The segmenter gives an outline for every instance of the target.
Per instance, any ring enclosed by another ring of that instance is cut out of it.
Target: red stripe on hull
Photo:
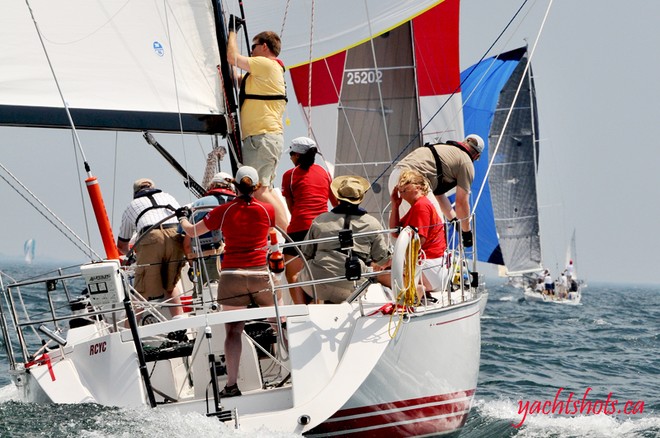
[[[472,397],[475,391],[474,389],[470,390],[445,394],[404,400],[395,401],[373,405],[354,408],[343,409],[334,414],[331,418],[342,417],[353,415],[358,415],[363,413],[383,411],[384,410],[402,408],[407,408],[432,403],[436,403],[446,401],[450,401],[459,398],[468,397]]]
[[[310,435],[324,435],[328,434],[357,437],[394,436],[415,436],[446,433],[456,431],[464,425],[467,418],[474,390],[394,402],[349,409],[340,410],[327,421],[310,431]]]

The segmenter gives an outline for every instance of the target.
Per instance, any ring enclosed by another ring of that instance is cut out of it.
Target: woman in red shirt
[[[296,242],[304,240],[313,220],[319,215],[328,211],[328,200],[335,207],[338,203],[330,188],[332,178],[326,169],[314,163],[317,152],[316,143],[311,139],[304,136],[293,139],[289,151],[290,157],[295,167],[286,171],[283,176],[282,183],[282,191],[292,218],[286,231],[292,240]],[[285,274],[289,284],[296,283],[298,274],[304,265],[298,254],[295,247],[288,247],[283,250],[286,266]],[[295,287],[289,289],[293,302],[299,304],[305,304],[305,295],[301,288]]]
[[[275,226],[275,210],[271,204],[261,202],[253,198],[253,194],[261,186],[257,172],[253,167],[243,166],[237,171],[234,183],[239,194],[234,200],[214,208],[200,221],[193,225],[187,219],[184,213],[177,212],[183,230],[189,235],[201,235],[211,230],[221,230],[225,240],[225,249],[218,287],[218,300],[224,310],[228,310],[244,308],[251,304],[262,306],[270,306],[274,305],[267,262],[268,231]],[[224,348],[227,365],[227,384],[220,394],[223,398],[242,395],[236,383],[238,374],[242,344],[241,335],[246,322],[242,321],[225,324],[226,336]],[[247,226],[251,232],[244,232]]]
[[[422,174],[414,170],[403,170],[400,175],[396,189],[391,194],[392,209],[389,220],[390,228],[410,226],[417,228],[420,238],[421,248],[425,255],[422,278],[424,286],[427,291],[439,290],[442,286],[443,270],[443,256],[446,249],[446,241],[443,222],[434,206],[427,197],[429,190],[429,182]],[[399,208],[403,199],[410,204],[410,209],[403,217],[399,219]]]

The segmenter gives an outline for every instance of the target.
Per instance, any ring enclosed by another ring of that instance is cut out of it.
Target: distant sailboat
[[[34,259],[35,256],[36,242],[34,239],[30,239],[24,242],[24,255],[25,261],[27,264],[31,264]]]

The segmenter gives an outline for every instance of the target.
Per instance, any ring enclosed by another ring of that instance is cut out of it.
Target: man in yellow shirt
[[[253,37],[251,57],[241,55],[237,45],[236,33],[240,28],[242,21],[232,15],[229,20],[227,52],[227,59],[230,64],[247,72],[241,79],[241,85],[239,97],[242,140],[243,165],[254,167],[260,176],[262,187],[255,194],[255,199],[273,204],[276,215],[276,224],[285,230],[288,225],[285,207],[280,198],[274,191],[273,184],[275,180],[277,165],[283,150],[283,125],[282,120],[286,102],[284,71],[284,64],[276,57],[280,54],[281,44],[279,36],[271,31],[262,32]]]

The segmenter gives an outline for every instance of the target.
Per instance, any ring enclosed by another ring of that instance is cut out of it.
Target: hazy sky
[[[655,144],[660,98],[660,58],[657,54],[660,32],[656,22],[660,14],[660,2],[652,1],[555,0],[532,61],[538,96],[541,144],[539,192],[544,263],[554,271],[563,261],[572,229],[576,229],[580,275],[591,281],[660,283],[652,268],[660,238],[656,228],[660,214],[656,196],[660,180],[656,168],[660,162],[660,148]],[[0,161],[85,241],[88,235],[80,211],[88,196],[79,189],[81,163],[76,163],[69,131],[0,128]],[[79,132],[88,162],[101,183],[115,234],[118,230],[122,211],[131,198],[131,184],[137,177],[150,177],[182,203],[193,201],[175,171],[137,134]],[[6,184],[0,180],[0,200],[3,206],[0,251],[1,255],[22,255],[24,241],[33,237],[37,242],[37,259],[47,257],[82,260],[84,256]],[[478,61],[524,1],[520,0],[463,0],[461,21],[462,69]],[[157,135],[157,139],[200,181],[206,156],[210,148],[207,139]],[[529,14],[515,33],[510,31],[488,56],[535,41],[549,0],[528,1]],[[285,141],[308,133],[291,99],[287,108],[292,124],[286,128]],[[97,227],[91,220],[89,232],[95,249],[102,253]],[[290,165],[288,158],[283,156],[284,170]]]

